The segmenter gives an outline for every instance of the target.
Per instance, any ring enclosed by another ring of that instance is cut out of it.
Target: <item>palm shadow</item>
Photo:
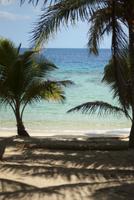
[[[82,199],[88,199],[91,197],[92,197],[96,200],[97,194],[98,196],[98,188],[102,188],[100,187],[106,188],[106,187],[109,183],[109,186],[115,183],[116,185],[117,183],[117,181],[110,181],[112,182],[107,181],[103,183],[94,182],[94,183],[85,182],[69,184],[65,184],[53,186],[42,188],[37,187],[15,181],[13,181],[6,179],[0,179],[0,182],[3,187],[2,191],[0,193],[0,198],[1,200],[5,200],[10,199],[8,200],[19,199],[24,199],[26,200],[30,198],[35,199],[41,199],[41,200],[45,199],[49,200],[50,199],[56,199],[61,200],[66,199],[64,200],[71,199],[75,200]],[[93,191],[97,191],[94,195],[92,195]],[[104,189],[100,190],[100,195]],[[107,197],[107,193],[104,195]],[[110,199],[108,198],[105,199]],[[7,189],[8,187],[8,191]]]
[[[70,145],[66,150],[66,140],[64,143],[62,140],[54,142],[56,139],[48,139],[43,141],[35,139],[30,142],[30,140],[20,141],[14,141],[14,145],[9,145],[14,148],[14,152],[18,152],[14,156],[9,154],[5,156],[5,162],[0,163],[0,172],[3,173],[3,172],[15,174],[19,174],[19,176],[24,178],[25,182],[29,178],[33,179],[40,177],[45,181],[52,180],[50,181],[62,179],[63,183],[55,184],[55,183],[48,187],[39,187],[12,180],[2,179],[0,181],[1,182],[0,186],[1,190],[0,195],[0,199],[4,200],[7,199],[27,199],[31,198],[40,199],[73,199],[71,200],[80,199],[87,199],[100,188],[104,188],[108,185],[112,187],[112,186],[121,182],[133,181],[134,177],[134,171],[132,168],[134,165],[134,159],[132,156],[133,152],[127,150],[127,141],[115,141],[116,145],[122,144],[125,151],[119,150],[119,145],[116,150],[111,147],[112,144],[110,139],[100,141],[92,140],[92,142],[87,140],[86,142],[72,139]],[[104,150],[100,149],[96,150],[90,149],[93,144],[100,143],[104,146],[105,141],[109,145],[112,150],[107,150],[106,145]],[[15,145],[20,145],[24,142],[26,144],[23,149],[17,151],[17,147]],[[73,151],[73,146],[74,142],[76,146]],[[123,157],[121,159],[121,152],[123,153]],[[53,142],[54,146],[52,149],[52,144]],[[87,151],[87,144],[89,149]],[[96,196],[92,197],[96,199]],[[78,148],[81,146],[81,149]]]
[[[93,196],[92,196],[94,200],[105,200],[103,199],[108,200],[124,200],[122,199],[127,200],[133,200],[134,198],[134,183],[128,183],[126,184],[127,183],[119,185],[118,186],[106,187],[102,189],[98,189]]]

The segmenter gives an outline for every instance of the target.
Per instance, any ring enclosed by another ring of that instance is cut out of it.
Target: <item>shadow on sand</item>
[[[128,150],[128,141],[117,139],[90,139],[82,141],[74,138],[66,140],[61,139],[57,140],[55,138],[37,139],[34,138],[26,140],[14,139],[13,143],[9,143],[4,157],[4,162],[0,162],[0,200],[13,199],[24,199],[26,200],[30,198],[36,200],[44,199],[59,200],[69,200],[92,199],[96,200],[100,199],[111,200],[129,199],[133,193],[132,189],[129,190],[121,188],[132,188],[134,183],[134,162],[133,151]],[[109,199],[109,194],[111,195]],[[113,199],[111,198],[113,194]],[[6,174],[6,177],[3,175]]]

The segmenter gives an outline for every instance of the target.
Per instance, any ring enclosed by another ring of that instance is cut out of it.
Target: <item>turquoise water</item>
[[[103,71],[104,67],[107,63],[110,57],[110,50],[101,50],[99,56],[97,57],[89,55],[87,49],[48,49],[43,52],[45,56],[55,63],[59,69],[51,74],[54,79],[61,80],[69,79],[75,82],[75,85],[70,87],[65,90],[66,97],[66,101],[64,104],[43,102],[27,107],[24,116],[24,122],[30,133],[41,133],[42,135],[47,133],[58,134],[69,134],[92,133],[96,133],[102,130],[122,129],[130,127],[130,122],[123,117],[108,116],[104,117],[99,117],[95,115],[91,116],[78,113],[67,114],[66,111],[71,108],[75,106],[89,101],[100,100],[109,102],[113,104],[117,104],[112,100],[112,96],[109,88],[100,82],[103,76]],[[10,109],[5,109],[1,108],[0,113],[0,131],[13,131],[16,129],[16,125],[14,117]]]

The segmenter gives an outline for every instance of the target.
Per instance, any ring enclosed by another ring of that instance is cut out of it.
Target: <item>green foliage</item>
[[[112,41],[112,46],[119,50],[126,46],[127,40],[127,36],[123,30],[122,24],[127,27],[127,17],[128,13],[126,11],[126,2],[123,0],[112,1],[106,0],[89,0],[91,1],[85,0],[53,0],[49,1],[47,0],[43,0],[42,13],[37,22],[35,27],[33,31],[33,35],[32,42],[37,46],[41,45],[49,39],[49,37],[54,35],[59,30],[61,26],[67,26],[70,24],[75,25],[79,20],[84,21],[88,23],[90,28],[89,27],[88,36],[89,34],[88,45],[90,52],[97,54],[98,52],[98,48],[101,40],[102,40],[105,33],[109,35],[110,33],[114,33],[115,37],[117,41],[115,45]],[[36,5],[39,3],[39,0],[30,0],[26,2],[32,3]],[[22,0],[21,3],[25,3],[25,0]],[[115,20],[112,16],[116,15]],[[113,26],[113,21],[114,23],[114,29]]]
[[[61,26],[69,26],[67,25],[71,22],[72,25],[76,25],[74,24],[79,21],[79,19],[83,21],[87,21],[89,20],[89,16],[94,12],[92,11],[97,9],[97,6],[95,5],[100,5],[100,0],[91,0],[90,3],[86,0],[76,0],[78,1],[70,0],[61,0],[59,1],[51,1],[53,2],[49,4],[49,0],[48,3],[49,7],[43,7],[42,10],[43,11],[33,31],[33,38],[32,40],[36,46],[43,44],[43,42],[48,40],[50,36],[52,36],[59,30]]]
[[[112,105],[102,101],[96,101],[92,102],[88,102],[80,105],[74,108],[73,108],[67,112],[70,113],[68,112],[80,111],[85,114],[88,114],[86,113],[90,114],[97,113],[99,115],[115,114],[124,114],[124,110],[118,107],[114,106],[112,106]]]
[[[39,2],[39,0],[26,0],[28,1],[24,0],[20,0],[20,1],[22,5],[25,1],[26,2],[30,3],[36,6]],[[51,4],[58,2],[58,0],[44,0],[43,3],[44,4],[49,3],[49,5],[53,5]]]
[[[124,86],[123,84],[119,87],[122,87],[123,92],[124,96],[124,101],[122,101],[122,96],[120,96],[119,88],[116,79],[116,75],[114,63],[113,59],[110,60],[108,66],[107,64],[104,70],[104,75],[102,81],[103,82],[109,85],[113,94],[113,98],[116,99],[114,98],[118,99],[118,102],[122,107],[125,106],[127,110],[128,109],[130,108],[132,104],[131,93],[130,91],[131,89],[130,81],[131,77],[130,67],[129,65],[128,50],[125,50],[120,58],[119,56],[118,59],[118,67],[120,68],[120,72],[126,84]]]
[[[118,8],[118,5],[116,5],[116,13],[115,13],[120,19],[120,20],[116,18],[115,19],[112,19],[113,12],[113,8],[111,4],[110,5],[108,0],[108,2],[106,1],[105,5],[94,12],[93,13],[90,18],[89,21],[91,24],[91,26],[88,33],[89,36],[88,45],[89,48],[91,53],[98,54],[98,50],[100,42],[104,39],[105,34],[110,35],[111,32],[113,36],[114,34],[115,43],[112,42],[112,48],[115,48],[117,53],[120,54],[122,49],[126,48],[127,42],[127,36],[123,29],[124,28],[121,24],[122,19],[120,13],[121,12]],[[114,20],[114,28],[113,25],[113,20]],[[124,25],[126,25],[126,24],[123,20]],[[119,7],[120,9],[120,4]]]
[[[31,50],[27,51],[23,53],[20,52],[20,47],[16,48],[14,44],[10,41],[5,39],[1,39],[0,42],[0,103],[3,105],[9,105],[13,109],[15,116],[18,111],[20,113],[21,121],[23,114],[24,110],[27,104],[30,104],[42,100],[50,101],[49,100],[62,102],[65,100],[64,91],[64,87],[73,83],[70,81],[59,81],[49,80],[49,73],[57,68],[55,65],[47,60],[42,56],[40,56],[38,52]]]

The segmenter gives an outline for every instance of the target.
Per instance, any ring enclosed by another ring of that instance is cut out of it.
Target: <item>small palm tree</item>
[[[124,98],[123,100],[121,95],[120,97],[120,90],[116,81],[116,76],[114,72],[115,69],[113,60],[110,60],[108,65],[105,67],[104,74],[102,81],[109,85],[111,89],[113,95],[113,99],[116,99],[119,105],[120,106],[115,106],[110,104],[106,102],[101,101],[87,102],[83,104],[77,106],[69,110],[68,112],[81,111],[82,113],[89,114],[95,114],[95,113],[101,116],[105,115],[114,114],[125,115],[126,117],[127,118],[131,120],[131,122],[133,121],[132,112],[132,99],[130,91],[131,91],[130,84],[129,85],[130,75],[130,68],[128,64],[128,52],[124,52],[124,55],[121,56],[119,60],[120,62],[120,66],[122,66],[121,70],[122,74],[122,75],[127,83],[128,83],[127,86],[123,87],[124,93]]]
[[[24,125],[22,120],[24,111],[27,105],[38,101],[43,100],[50,101],[48,100],[59,101],[64,101],[65,99],[63,88],[72,83],[69,81],[52,81],[48,79],[48,73],[57,68],[54,64],[48,61],[41,56],[36,52],[31,50],[23,52],[25,53],[20,53],[20,45],[17,49],[12,42],[6,39],[1,39],[0,42],[0,103],[7,106],[7,105],[11,107],[14,113],[16,119],[17,125],[17,132],[19,136],[30,136],[25,129]]]

